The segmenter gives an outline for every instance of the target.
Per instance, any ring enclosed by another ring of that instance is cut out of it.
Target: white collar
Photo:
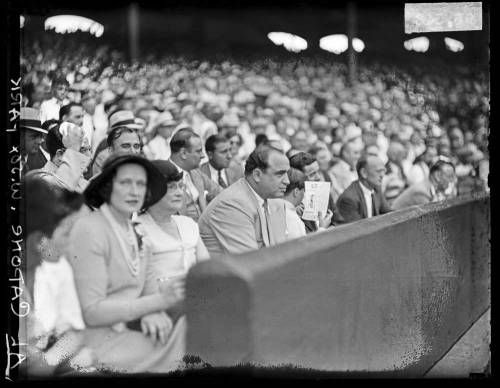
[[[341,159],[340,159],[339,163],[340,163],[344,164],[344,168],[345,168],[350,171],[354,172],[355,170],[356,169],[351,169],[351,167],[345,160]]]
[[[183,172],[185,174],[183,175],[188,174],[188,172],[180,167],[171,159],[170,158],[170,162],[177,168],[179,172]]]
[[[292,203],[285,199],[284,198],[285,205],[285,209],[286,209],[290,210],[295,211],[296,208],[295,207]]]
[[[40,150],[47,160],[50,160],[50,154],[46,151],[44,150],[42,146],[39,146]]]
[[[435,198],[437,197],[437,191],[432,181],[430,180],[429,179],[430,187],[430,192],[432,197]]]
[[[209,163],[211,162],[207,162],[208,165],[212,175],[218,176],[219,170],[217,170]],[[220,169],[222,175],[223,174],[225,173],[224,169]]]
[[[370,196],[374,193],[374,191],[372,188],[371,190],[364,185],[361,181],[359,181],[360,185],[360,186],[362,190],[365,195]]]
[[[251,191],[255,196],[258,202],[260,208],[261,207],[262,207],[264,203],[265,202],[263,198],[258,195],[245,178],[246,185],[247,184]]]

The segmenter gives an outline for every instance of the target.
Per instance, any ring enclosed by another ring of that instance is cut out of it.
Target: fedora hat
[[[83,194],[86,203],[93,208],[99,208],[105,201],[101,192],[103,185],[111,179],[114,171],[120,166],[124,164],[138,164],[144,167],[147,173],[147,185],[151,195],[146,197],[142,209],[146,209],[160,200],[165,194],[167,190],[167,186],[166,181],[161,172],[149,160],[142,156],[137,154],[122,153],[118,153],[112,155],[106,159],[101,172],[93,177],[90,181]]]
[[[40,119],[40,115],[38,110],[34,108],[26,107],[22,107],[20,110],[20,128],[27,129],[45,134],[47,134],[47,130],[43,128]]]
[[[124,110],[120,110],[111,114],[109,118],[109,128],[108,133],[114,129],[118,127],[126,127],[134,129],[141,129],[142,127],[141,125],[135,117],[132,111]]]

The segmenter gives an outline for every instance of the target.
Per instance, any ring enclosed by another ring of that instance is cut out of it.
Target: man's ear
[[[252,171],[252,175],[255,182],[259,182],[261,181],[262,171],[258,168],[257,168]]]
[[[366,167],[365,169],[364,167],[359,170],[360,177],[362,177],[364,179],[368,178],[367,177]]]
[[[58,158],[62,158],[64,154],[65,150],[66,149],[58,149],[56,152],[55,156]]]
[[[213,159],[213,152],[211,151],[207,151],[206,153],[209,160]]]
[[[179,156],[183,159],[185,159],[186,158],[187,150],[185,147],[182,147],[179,152]]]
[[[301,189],[300,189],[297,187],[293,189],[293,194],[294,198],[298,198],[300,195],[300,193]]]

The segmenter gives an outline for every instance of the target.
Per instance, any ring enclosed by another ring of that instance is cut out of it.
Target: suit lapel
[[[280,200],[268,200],[268,202],[270,213],[270,218],[269,222],[270,226],[270,244],[275,245],[284,242],[286,239],[286,232],[285,209],[285,205],[284,201]]]
[[[207,205],[205,195],[205,190],[203,182],[203,178],[194,170],[193,170],[189,172],[189,174],[194,185],[198,191],[199,196],[198,197],[198,204],[200,208],[200,209],[202,213],[205,209]]]
[[[233,172],[230,168],[226,168],[225,170],[227,181],[227,185],[229,186],[233,183],[234,183],[236,179],[235,178],[233,174]]]
[[[242,182],[241,182],[247,191],[249,197],[256,208],[258,213],[260,226],[260,234],[265,246],[269,246],[270,242],[268,236],[265,232],[267,228],[265,214],[262,206],[259,206],[257,199],[251,189],[248,183],[241,177]]]
[[[200,166],[200,170],[206,175],[210,178],[211,178],[210,171],[208,164],[208,162]]]

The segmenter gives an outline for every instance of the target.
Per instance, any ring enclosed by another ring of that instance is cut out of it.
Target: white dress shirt
[[[364,197],[367,210],[367,218],[369,218],[373,217],[372,199],[372,195],[374,192],[373,188],[372,190],[369,189],[360,182],[360,185],[363,192]]]
[[[171,155],[171,151],[169,143],[171,138],[167,139],[157,134],[151,141],[144,146],[144,153],[148,159],[153,160],[168,160]]]
[[[298,215],[294,206],[290,201],[284,200],[285,204],[286,229],[286,236],[287,240],[291,240],[302,237],[306,235],[306,230],[305,225],[302,221]]]
[[[50,154],[46,151],[44,149],[41,145],[40,148],[39,146],[40,150],[45,157],[47,161],[51,160]]]
[[[218,184],[219,182],[219,173],[209,162],[208,164],[210,172],[210,176],[212,180]],[[222,180],[225,182],[226,186],[229,186],[227,177],[225,169],[222,169],[221,172]]]
[[[92,116],[85,112],[83,118],[82,128],[84,132],[84,136],[88,141],[89,146],[92,147],[92,143],[94,132],[94,128]]]
[[[59,119],[59,111],[61,106],[62,106],[55,97],[51,98],[51,99],[43,101],[41,105],[40,106],[40,120],[42,124],[46,121],[52,119],[60,120]]]

